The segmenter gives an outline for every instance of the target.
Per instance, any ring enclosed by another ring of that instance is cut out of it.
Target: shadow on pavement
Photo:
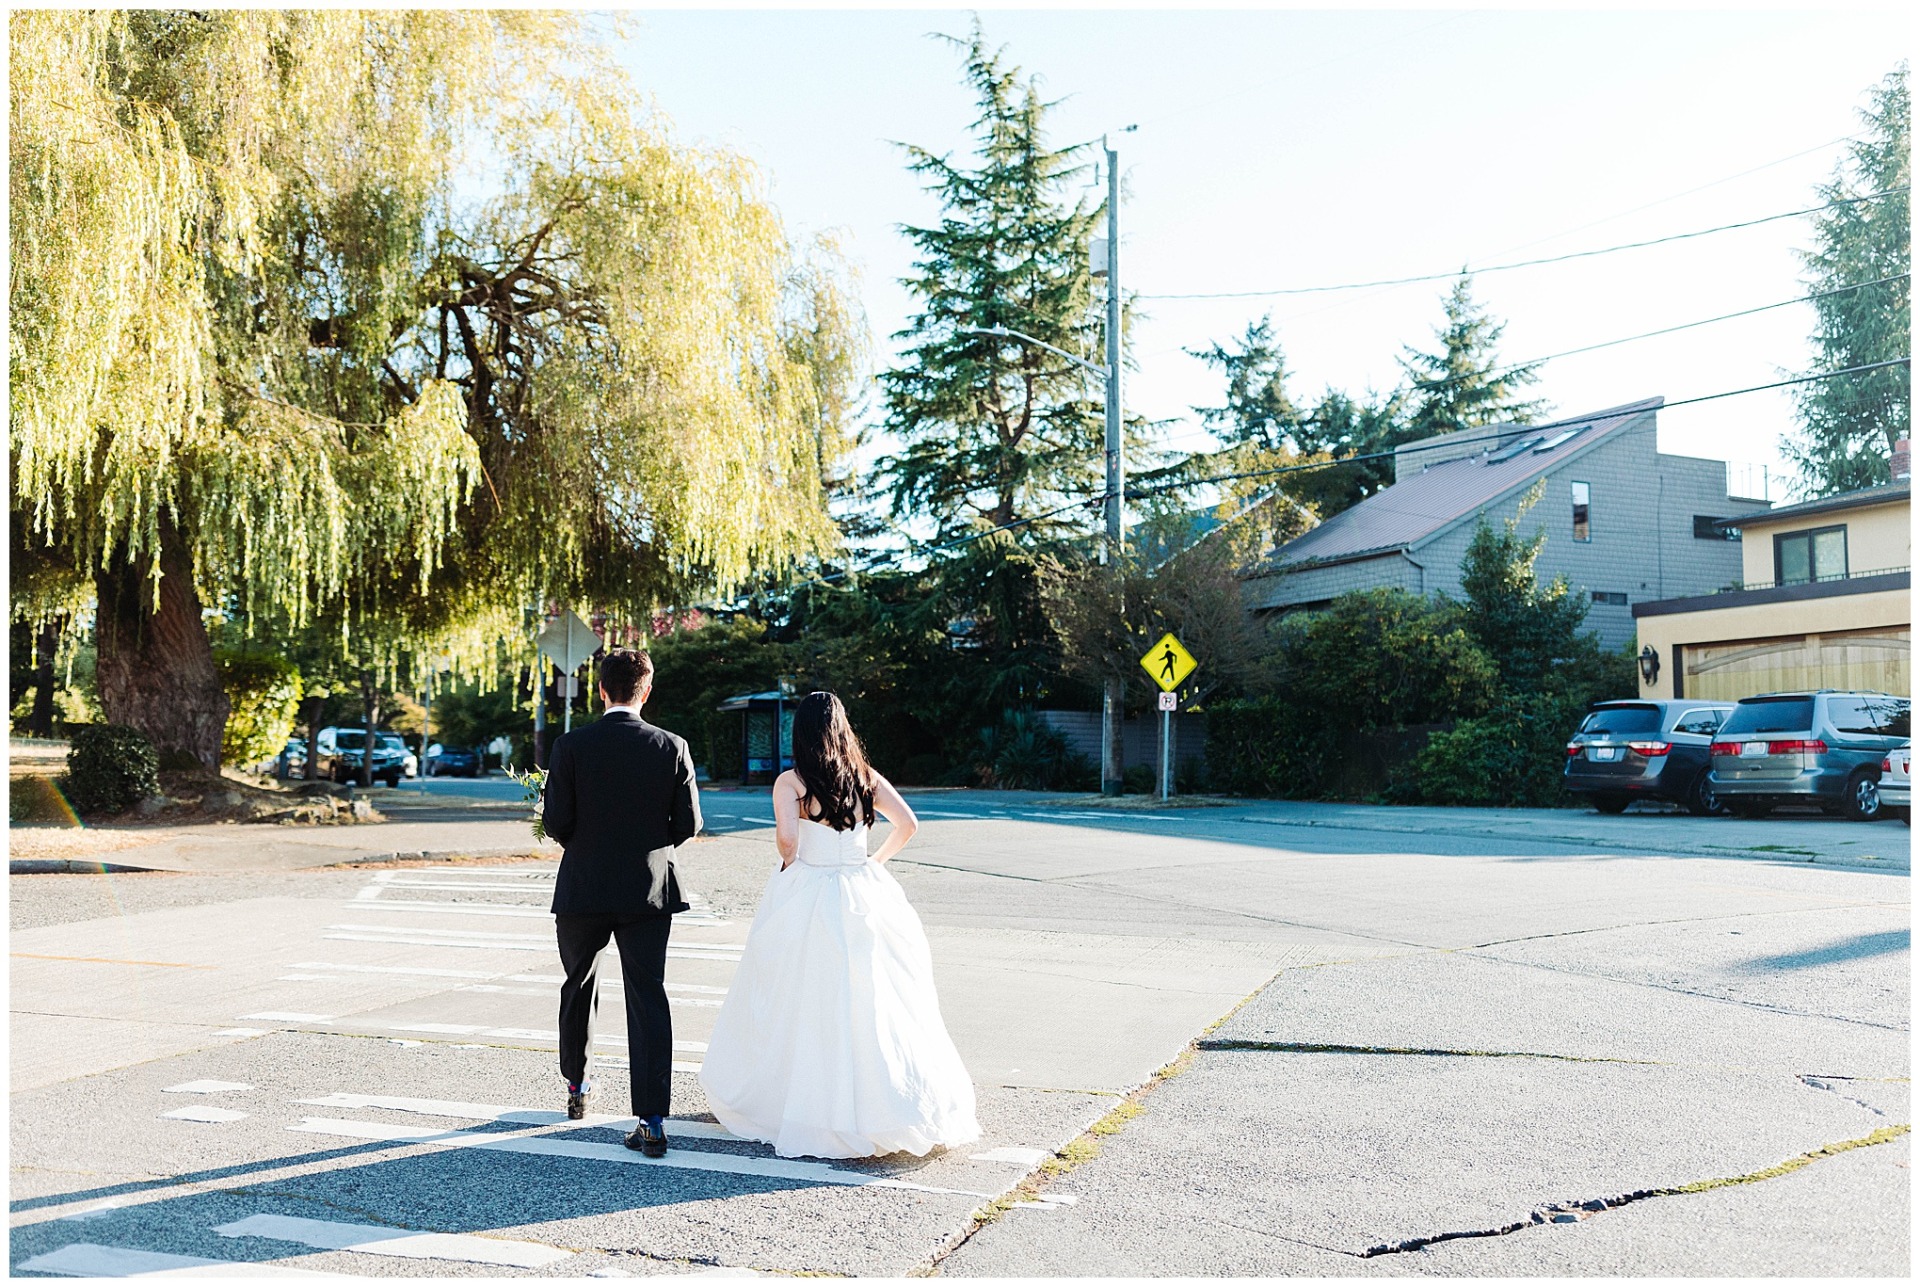
[[[1859,935],[1818,948],[1797,952],[1757,958],[1742,964],[1740,968],[1752,971],[1805,969],[1850,960],[1901,952],[1910,950],[1910,930],[1898,930]]]

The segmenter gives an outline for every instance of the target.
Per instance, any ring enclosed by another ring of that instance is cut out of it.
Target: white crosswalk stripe
[[[991,1193],[921,1185],[838,1169],[823,1163],[688,1150],[670,1150],[664,1158],[649,1158],[624,1146],[530,1135],[520,1132],[487,1132],[449,1131],[387,1123],[324,1118],[305,1118],[290,1131],[399,1144],[424,1144],[447,1148],[465,1148],[687,1170],[852,1187],[881,1187],[991,1199]]]
[[[378,1256],[440,1260],[523,1268],[541,1268],[572,1257],[575,1252],[534,1242],[463,1234],[422,1232],[370,1225],[317,1220],[269,1214],[257,1214],[213,1229],[224,1238],[253,1237],[296,1243],[327,1250],[347,1250]]]
[[[533,1125],[558,1125],[569,1121],[564,1111],[522,1108],[514,1106],[410,1097],[335,1093],[324,1097],[301,1099],[292,1102],[307,1106],[359,1109],[370,1108],[481,1121],[494,1121]],[[670,1136],[734,1141],[740,1138],[715,1123],[669,1117],[665,1125]],[[589,1114],[572,1122],[573,1127],[610,1126],[630,1131],[635,1121],[633,1117]]]
[[[336,1275],[267,1264],[227,1261],[78,1242],[28,1260],[16,1266],[17,1270],[77,1277],[178,1277],[185,1278],[222,1277],[250,1278],[263,1277],[340,1277]]]

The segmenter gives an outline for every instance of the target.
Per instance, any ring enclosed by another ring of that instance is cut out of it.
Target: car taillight
[[[1883,759],[1882,766],[1883,773],[1889,773],[1893,772],[1893,765],[1890,757]]]
[[[1734,756],[1740,754],[1740,743],[1727,741],[1716,741],[1710,745],[1710,754],[1716,756],[1723,755]]]
[[[1652,741],[1632,741],[1628,743],[1629,748],[1647,757],[1654,757],[1668,754],[1671,748],[1671,744],[1666,742]]]
[[[1823,740],[1815,740],[1796,740],[1770,741],[1767,745],[1769,755],[1777,755],[1803,753],[1822,754],[1829,750]]]
[[[1569,743],[1566,747],[1566,754],[1570,757],[1577,756],[1581,753],[1583,748],[1581,744],[1575,743]]]

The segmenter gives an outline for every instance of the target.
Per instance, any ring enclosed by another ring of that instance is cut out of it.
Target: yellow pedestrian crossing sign
[[[1141,658],[1141,664],[1157,685],[1164,691],[1170,692],[1177,688],[1194,670],[1199,663],[1170,631]]]

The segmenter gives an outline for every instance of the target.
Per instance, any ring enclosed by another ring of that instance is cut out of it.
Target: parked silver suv
[[[1882,693],[1823,690],[1816,692],[1769,694],[1740,700],[1712,743],[1711,786],[1718,800],[1740,817],[1759,817],[1780,805],[1809,804],[1864,822],[1883,816],[1878,784],[1883,758],[1910,736],[1910,700]]]

